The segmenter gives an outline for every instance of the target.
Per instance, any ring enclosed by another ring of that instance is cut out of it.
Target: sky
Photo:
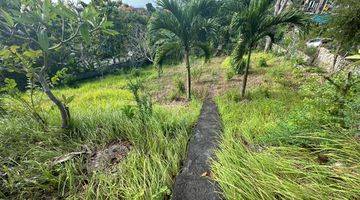
[[[151,3],[155,6],[156,5],[154,5],[156,1],[154,0],[122,0],[123,3],[130,5],[136,8],[143,7],[145,7],[146,4],[150,2]]]

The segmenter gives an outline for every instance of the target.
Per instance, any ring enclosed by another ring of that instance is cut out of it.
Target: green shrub
[[[135,77],[136,78],[141,76],[141,69],[135,67],[133,68],[132,68],[130,73],[132,77]]]
[[[240,63],[233,63],[232,66],[234,73],[239,75],[244,73],[244,71],[246,67],[246,63],[247,63],[245,59],[242,59]]]
[[[176,92],[180,94],[180,95],[185,94],[186,90],[184,81],[178,76],[177,75],[174,79],[174,84]]]
[[[231,61],[231,57],[226,57],[222,63],[221,66],[223,68],[227,68],[227,69],[231,68],[231,64],[232,66]]]
[[[122,108],[121,109],[122,111],[125,115],[127,117],[130,119],[132,119],[135,115],[135,111],[134,106],[130,105],[126,105]]]
[[[231,101],[238,102],[241,100],[240,91],[235,89],[233,89],[229,90],[228,92],[226,92],[224,96],[227,101]]]
[[[147,94],[143,85],[143,80],[142,80],[138,78],[135,81],[129,80],[128,85],[129,90],[131,91],[137,104],[138,109],[140,113],[140,116],[143,122],[147,121],[148,117],[151,116],[153,111],[151,98],[149,94]]]
[[[268,67],[268,65],[265,59],[266,58],[260,58],[258,62],[258,67],[264,68]]]
[[[227,80],[231,80],[235,75],[234,71],[232,69],[228,69],[226,72],[226,78]]]

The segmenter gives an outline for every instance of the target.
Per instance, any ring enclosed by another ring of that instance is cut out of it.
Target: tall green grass
[[[239,90],[232,90],[217,99],[224,126],[224,133],[221,144],[212,165],[215,178],[219,183],[226,199],[358,199],[360,195],[360,145],[358,137],[359,113],[359,104],[360,100],[358,90],[354,89],[352,96],[345,108],[347,128],[342,128],[337,119],[330,111],[333,106],[333,100],[334,90],[331,85],[321,82],[319,76],[312,74],[305,74],[303,70],[292,68],[293,63],[279,58],[270,57],[267,61],[270,67],[265,69],[254,68],[253,73],[263,72],[265,79],[262,85],[252,87],[249,96],[250,100],[238,102],[237,94]],[[264,55],[257,53],[253,62]]]
[[[108,76],[83,83],[73,88],[62,88],[55,91],[58,96],[74,96],[74,100],[70,104],[72,126],[70,131],[64,132],[58,128],[59,118],[58,111],[39,93],[43,109],[40,113],[47,119],[49,126],[45,131],[22,111],[20,107],[7,99],[6,104],[9,114],[0,120],[0,198],[13,199],[45,199],[50,198],[83,199],[163,199],[171,194],[173,181],[180,168],[181,162],[184,158],[188,139],[191,129],[199,114],[201,103],[195,99],[187,105],[179,105],[169,106],[158,104],[154,104],[154,113],[145,125],[138,115],[129,117],[123,111],[123,107],[135,105],[132,95],[126,88],[127,79],[132,77],[126,74]],[[128,140],[132,146],[130,153],[121,162],[106,170],[88,171],[89,154],[75,157],[63,163],[53,166],[52,162],[55,157],[63,156],[70,152],[79,151],[88,148],[93,151],[100,149],[115,140]],[[151,81],[155,81],[156,73],[152,70],[146,70],[141,73],[141,77],[151,85],[146,89],[150,91],[154,89]]]

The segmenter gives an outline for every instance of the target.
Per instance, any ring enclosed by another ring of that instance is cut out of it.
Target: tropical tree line
[[[69,97],[58,98],[52,91],[54,80],[62,80],[67,73],[76,71],[80,74],[89,71],[100,71],[106,66],[129,59],[135,61],[141,60],[152,63],[158,68],[160,77],[162,70],[162,66],[167,59],[179,54],[185,64],[187,79],[187,99],[191,100],[191,66],[190,57],[194,55],[204,57],[207,62],[212,55],[231,54],[232,65],[236,66],[243,75],[243,80],[240,91],[243,98],[246,94],[247,79],[250,68],[250,61],[253,50],[262,45],[265,38],[272,38],[279,28],[293,29],[295,27],[301,29],[309,23],[309,19],[298,7],[299,1],[288,1],[256,0],[158,0],[156,8],[148,3],[145,9],[135,9],[118,1],[100,0],[94,0],[89,3],[72,4],[59,1],[55,3],[50,0],[8,0],[0,2],[0,39],[1,73],[17,73],[25,76],[28,84],[39,86],[44,93],[55,104],[61,115],[63,129],[70,127],[70,112],[68,107]],[[350,24],[359,24],[356,17],[356,8],[348,12],[336,12],[332,19],[344,19],[350,17],[353,21],[334,25],[332,30],[351,29],[345,33],[352,43],[342,41],[339,36],[339,43],[354,46],[359,35],[358,31],[350,28]],[[344,9],[352,0],[338,0],[339,9]],[[268,39],[265,46],[271,46]],[[336,13],[342,18],[337,18]]]

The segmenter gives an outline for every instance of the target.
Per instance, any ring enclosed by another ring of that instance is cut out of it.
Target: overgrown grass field
[[[253,77],[257,74],[263,74],[261,83],[252,86],[246,100],[239,101],[239,88],[235,88],[216,98],[218,103],[224,125],[224,132],[220,147],[213,162],[213,169],[215,180],[219,182],[226,199],[358,199],[360,195],[360,164],[359,121],[360,106],[359,84],[353,86],[351,92],[345,100],[345,106],[340,110],[344,115],[339,116],[337,101],[339,96],[334,86],[324,81],[318,74],[309,72],[309,69],[299,69],[292,67],[297,63],[270,55],[256,54],[253,60]],[[261,67],[260,60],[265,58],[269,67]]]
[[[9,110],[8,116],[0,119],[0,167],[1,177],[0,198],[29,199],[63,198],[74,199],[163,199],[170,194],[174,178],[179,171],[181,162],[184,158],[188,139],[191,129],[197,118],[201,104],[199,100],[194,100],[189,103],[170,106],[154,103],[154,112],[144,126],[144,121],[140,119],[132,93],[127,88],[128,80],[138,78],[143,79],[148,86],[147,91],[153,91],[153,83],[157,81],[156,71],[152,69],[145,69],[140,72],[107,76],[103,78],[87,81],[71,88],[65,87],[55,91],[57,96],[74,97],[69,105],[72,119],[72,127],[70,131],[64,132],[59,129],[59,116],[57,112],[40,92],[36,96],[35,101],[40,101],[39,113],[47,120],[48,127],[45,131],[30,118],[19,104],[12,101],[7,101]],[[110,144],[117,141],[128,141],[131,145],[131,149],[124,159],[104,169],[94,170],[89,170],[91,155],[83,154],[54,165],[55,158],[61,158],[71,152],[76,152],[87,150],[94,152],[104,149]]]
[[[27,199],[59,198],[74,199],[168,199],[171,195],[172,186],[186,153],[186,147],[193,126],[200,112],[201,102],[209,93],[210,87],[218,105],[224,126],[224,131],[216,157],[212,162],[213,172],[211,176],[220,184],[225,199],[357,199],[360,195],[360,170],[359,117],[360,109],[359,84],[353,86],[341,105],[339,103],[340,95],[334,86],[323,80],[321,70],[314,68],[296,68],[296,62],[274,54],[255,53],[252,58],[247,99],[240,99],[241,75],[237,75],[230,65],[229,59],[219,57],[204,65],[201,60],[193,59],[192,75],[194,86],[193,94],[195,98],[190,102],[185,102],[185,69],[182,64],[165,67],[161,79],[157,77],[156,69],[148,68],[90,80],[68,87],[59,87],[54,91],[57,96],[73,99],[69,104],[72,120],[71,131],[63,132],[59,127],[59,113],[40,92],[36,92],[34,101],[40,102],[38,110],[49,125],[45,130],[33,120],[17,101],[5,101],[8,112],[7,116],[0,119],[0,198]],[[119,160],[109,163],[104,167],[93,169],[90,164],[94,153],[103,151],[116,142],[124,142],[130,146],[130,151]],[[137,79],[143,80],[143,93],[149,94],[153,101],[153,113],[144,121],[131,92],[128,87],[128,83]],[[343,82],[344,73],[333,79],[339,83]],[[75,152],[87,152],[73,156],[67,157]]]

